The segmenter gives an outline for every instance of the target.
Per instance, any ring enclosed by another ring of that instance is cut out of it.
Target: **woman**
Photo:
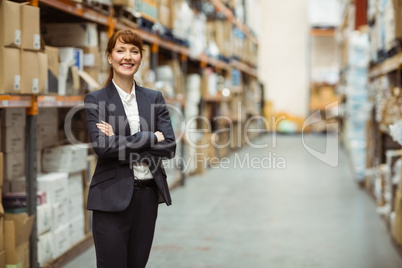
[[[146,267],[153,239],[158,206],[161,201],[171,206],[171,199],[162,160],[174,157],[176,145],[169,114],[163,97],[160,92],[144,88],[136,84],[134,80],[134,75],[140,67],[143,51],[143,44],[141,38],[130,30],[117,31],[109,40],[106,53],[110,68],[109,77],[104,88],[88,94],[85,98],[85,104],[90,141],[95,152],[98,156],[98,162],[92,179],[88,197],[87,208],[93,211],[93,235],[96,252],[97,267],[131,267]]]

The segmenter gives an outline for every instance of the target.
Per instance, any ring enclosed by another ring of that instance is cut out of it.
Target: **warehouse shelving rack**
[[[182,72],[187,75],[188,62],[198,63],[201,70],[209,65],[217,70],[228,72],[234,68],[238,69],[245,75],[257,80],[258,76],[256,68],[238,60],[231,60],[228,62],[209,57],[204,54],[195,58],[189,57],[189,49],[185,46],[176,44],[170,41],[164,40],[158,35],[136,28],[134,28],[113,17],[113,12],[109,15],[104,14],[83,5],[79,3],[68,0],[31,0],[30,5],[39,7],[43,5],[56,9],[87,21],[94,22],[107,28],[110,36],[117,29],[130,29],[140,34],[144,41],[151,44],[151,69],[156,69],[158,62],[159,47],[178,55]],[[27,211],[29,215],[36,215],[37,199],[36,201],[37,179],[36,133],[38,108],[51,107],[67,108],[82,104],[85,96],[37,95],[0,95],[0,109],[15,108],[27,108],[26,143],[26,180],[28,200],[27,201]],[[235,17],[232,11],[225,6],[220,0],[210,0],[218,11],[224,13],[226,17],[233,25],[239,29],[251,40],[254,45],[258,47],[258,41],[248,28]],[[83,240],[57,259],[45,265],[45,267],[57,267],[80,253],[92,244],[92,235],[88,233]],[[39,267],[37,260],[37,235],[36,222],[35,220],[32,230],[30,241],[30,267]],[[185,105],[185,100],[175,98],[169,99],[165,102],[179,105],[182,109]],[[184,185],[185,178],[183,171],[179,184]],[[205,100],[219,102],[226,101],[220,98],[212,100]],[[235,120],[241,122],[241,117]],[[242,93],[242,89],[235,92]]]
[[[370,111],[370,115],[366,127],[367,142],[366,163],[366,168],[371,170],[373,169],[377,172],[381,173],[380,164],[388,164],[386,153],[389,150],[397,150],[401,148],[402,144],[397,143],[392,139],[389,127],[381,122],[377,122],[376,118],[376,104]],[[372,82],[385,76],[389,77],[396,87],[401,88],[402,54],[400,47],[396,46],[397,54],[388,53],[387,57],[382,59],[378,62],[371,62],[368,72],[368,80]],[[368,1],[362,0],[357,0],[348,4],[353,6],[354,14],[354,22],[349,19],[346,8],[343,17],[343,22],[340,28],[340,33],[343,38],[348,36],[342,32],[348,29],[351,30],[361,30],[366,31],[367,24],[371,28],[374,22],[374,18],[367,18],[367,7]],[[375,200],[378,199],[373,191],[373,183],[370,177],[373,174],[367,174],[364,181],[359,182],[361,187],[366,189],[369,195]],[[381,215],[387,226],[391,239],[399,252],[402,253],[402,247],[396,240],[392,233],[392,227],[389,215]],[[349,68],[347,61],[342,67],[340,72],[341,80],[346,80],[346,74]],[[374,96],[369,96],[372,102],[374,101]],[[394,205],[394,200],[392,200],[390,205]],[[378,54],[378,50],[374,52]],[[351,22],[355,24],[350,25]],[[390,50],[385,52],[391,52]]]

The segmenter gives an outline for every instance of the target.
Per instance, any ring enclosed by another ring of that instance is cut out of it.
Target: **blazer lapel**
[[[149,99],[143,91],[141,86],[140,86],[136,84],[135,91],[138,108],[140,119],[140,125],[141,131],[152,131],[151,120],[151,113],[150,115],[151,109],[151,103]]]
[[[107,103],[107,107],[106,107],[109,111],[111,116],[105,120],[110,120],[109,124],[111,124],[116,134],[119,134],[124,128],[124,134],[122,135],[129,136],[130,134],[130,129],[127,117],[124,108],[123,104],[119,95],[112,81],[108,84],[108,85],[106,89],[107,92],[109,97],[109,101]]]

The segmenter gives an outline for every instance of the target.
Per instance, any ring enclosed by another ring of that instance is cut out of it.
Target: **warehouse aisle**
[[[402,257],[392,243],[384,221],[376,214],[374,200],[354,182],[349,167],[349,163],[344,152],[339,152],[339,166],[334,168],[321,162],[309,154],[303,146],[300,136],[278,136],[274,147],[275,140],[273,136],[266,136],[258,140],[258,144],[269,143],[269,149],[255,149],[247,147],[230,156],[230,164],[219,168],[210,168],[204,175],[189,177],[185,186],[172,191],[173,203],[172,207],[160,206],[156,236],[148,267],[153,268],[165,267],[170,268],[218,267],[293,268],[333,268],[345,267],[356,268],[402,268]],[[96,267],[93,246],[70,263],[64,268],[87,267]],[[318,151],[325,152],[325,136],[309,136],[307,144]],[[264,168],[252,168],[251,163],[255,166],[263,159]],[[248,158],[251,167],[246,167]]]

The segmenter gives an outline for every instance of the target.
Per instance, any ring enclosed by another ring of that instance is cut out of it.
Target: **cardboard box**
[[[68,192],[68,174],[61,172],[53,172],[55,173],[40,174],[37,179],[38,190],[46,192],[47,202],[53,204],[61,202],[67,202]]]
[[[19,151],[24,151],[25,149],[25,127],[23,126],[18,126],[16,127],[1,127],[1,147],[3,152],[6,153],[11,153]]]
[[[41,267],[45,266],[43,265],[45,264],[53,259],[53,236],[52,232],[47,232],[38,236],[38,261]]]
[[[26,124],[26,109],[24,108],[9,108],[1,110],[1,125],[2,127],[6,126],[8,127],[25,126]]]
[[[84,70],[90,77],[98,83],[97,87],[98,87],[104,84],[105,80],[102,76],[104,76],[103,75],[99,69],[85,67]],[[82,84],[81,89],[87,90],[91,92],[92,91],[97,90],[89,83],[86,82],[88,81],[83,80],[81,84]]]
[[[60,95],[74,95],[79,94],[80,84],[80,79],[78,67],[74,65],[71,65],[67,62],[61,62],[59,65],[59,74],[57,82],[58,84],[58,89],[57,93]]]
[[[52,225],[51,227],[53,231],[56,230],[64,225],[71,219],[69,213],[69,203],[67,202],[58,202],[60,203],[52,204]]]
[[[69,66],[77,66],[78,70],[83,70],[84,62],[84,53],[83,49],[72,47],[64,47],[58,49],[60,63],[66,63],[68,67]],[[59,73],[60,71],[60,65],[59,67]]]
[[[29,216],[25,213],[18,214],[5,214],[4,229],[5,240],[6,258],[6,265],[21,265],[21,267],[29,267],[29,238],[31,233],[32,227],[34,220],[34,216]]]
[[[40,235],[52,229],[52,207],[49,203],[45,204],[44,204],[37,206],[37,229],[38,235]]]
[[[2,47],[0,45],[0,93],[3,94],[7,93],[18,94],[20,93],[21,85],[20,59],[20,53],[19,49]]]
[[[25,173],[25,154],[24,150],[19,152],[8,153],[4,153],[3,157],[4,161],[4,180],[11,180],[24,175]]]
[[[135,1],[137,0],[113,0],[113,5],[123,6],[127,6],[128,8],[133,9],[135,8]]]
[[[6,183],[9,181],[4,180],[3,183],[3,185],[0,190],[3,195],[10,192],[9,187],[10,186]]]
[[[82,196],[83,194],[83,174],[81,171],[79,172],[69,174],[68,185],[68,195],[71,196],[78,194]]]
[[[97,68],[97,69],[101,68],[102,53],[100,52],[99,47],[95,46],[97,47],[84,47],[83,50],[83,66],[86,67]]]
[[[70,240],[69,229],[69,225],[67,222],[66,224],[54,231],[53,232],[53,258],[55,259],[62,255],[63,254],[68,250],[69,250],[71,245]]]
[[[38,124],[37,127],[37,149],[42,149],[48,147],[57,145],[58,141],[58,127],[57,122],[52,122],[54,123]]]
[[[4,240],[4,218],[2,214],[0,217],[0,252],[1,252],[5,249]],[[4,209],[2,213],[4,214]]]
[[[75,194],[71,196],[69,196],[68,201],[68,211],[69,219],[79,216],[84,216],[84,197],[83,193],[79,194]]]
[[[39,94],[39,68],[40,70],[39,61],[39,56],[38,52],[28,51],[23,49],[21,52],[21,93],[30,94],[34,93],[35,94]]]
[[[25,192],[26,190],[26,178],[27,177],[23,176],[8,181],[9,185],[9,189],[11,193]]]
[[[47,54],[42,52],[38,52],[39,62],[39,94],[47,93],[48,91],[48,58]]]
[[[7,46],[20,47],[21,43],[21,33],[20,10],[20,4],[14,2],[8,1],[0,1],[0,47]]]
[[[71,173],[80,171],[86,169],[86,161],[88,153],[88,149],[79,147],[74,145],[66,145],[49,148],[45,148],[43,156],[43,168],[45,172],[66,172]]]
[[[84,219],[83,215],[76,217],[69,222],[69,230],[70,242],[72,246],[77,243],[81,241],[85,238],[84,225]]]
[[[4,209],[3,204],[4,203],[0,202],[0,217],[3,217],[4,215]],[[0,191],[0,200],[2,200],[2,195],[3,195],[2,191]]]
[[[3,249],[3,251],[0,251],[0,267],[6,267],[6,253]]]
[[[37,123],[40,124],[44,124],[55,123],[57,127],[58,119],[58,108],[46,108],[40,107],[38,110],[37,119]]]
[[[47,93],[51,92],[56,93],[58,92],[58,81],[59,63],[58,48],[54,47],[47,46],[46,45],[45,50],[47,56],[48,64],[48,68],[47,72],[48,72]]]
[[[400,189],[395,192],[394,208],[395,214],[395,221],[393,225],[392,232],[392,234],[398,244],[401,245],[402,243],[402,189]]]
[[[21,32],[22,30],[21,47],[24,49],[40,50],[41,41],[40,38],[40,8],[29,5],[22,5],[21,8]]]
[[[170,29],[174,28],[173,27],[173,25],[171,23],[171,19],[170,8],[166,5],[162,5],[161,3],[158,8],[158,14],[159,22],[164,26]]]
[[[47,44],[60,47],[62,46],[85,47],[95,47],[99,45],[98,38],[97,23],[49,23],[44,26],[45,33],[44,38]]]
[[[4,164],[3,153],[0,152],[0,170],[4,171],[2,170],[4,170]],[[3,174],[3,173],[4,172],[0,172],[0,189],[3,185],[3,179],[4,181],[3,176],[4,178]]]
[[[157,7],[158,5],[157,1],[153,0],[136,0],[134,4],[135,4],[135,8],[134,6],[135,11],[142,13],[143,17],[145,15],[146,18],[153,21],[158,19],[158,11]]]

